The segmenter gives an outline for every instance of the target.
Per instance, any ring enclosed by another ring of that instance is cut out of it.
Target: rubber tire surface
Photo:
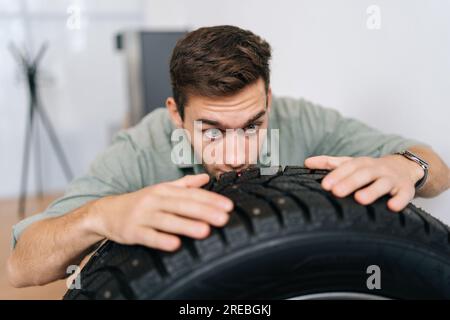
[[[411,203],[400,214],[389,211],[386,206],[387,197],[383,197],[371,205],[363,206],[355,202],[352,195],[345,198],[338,198],[320,188],[320,181],[328,171],[307,169],[300,167],[287,167],[273,175],[261,175],[259,169],[249,169],[238,176],[234,171],[223,175],[219,181],[211,181],[205,188],[227,196],[235,202],[235,208],[227,225],[222,228],[213,228],[209,237],[202,240],[183,238],[182,248],[172,254],[140,246],[127,246],[108,241],[93,255],[80,274],[81,289],[69,289],[63,299],[282,299],[329,292],[356,292],[397,299],[450,299],[450,228]],[[368,289],[367,282],[370,274],[367,268],[373,265],[379,267],[381,278],[381,289]]]

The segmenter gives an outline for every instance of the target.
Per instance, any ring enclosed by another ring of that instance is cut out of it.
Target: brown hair
[[[221,97],[233,95],[248,85],[253,83],[262,77],[267,92],[270,80],[270,70],[269,61],[271,57],[271,47],[265,40],[251,32],[234,26],[224,25],[200,28],[189,33],[179,40],[174,48],[170,62],[170,73],[173,96],[181,117],[184,118],[184,108],[187,103],[188,93],[210,97]]]

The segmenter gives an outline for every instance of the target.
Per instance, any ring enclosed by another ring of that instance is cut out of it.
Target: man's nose
[[[225,141],[225,164],[234,169],[234,170],[238,170],[239,168],[244,167],[246,162],[245,145],[245,137],[233,131],[231,138],[229,135]]]
[[[234,170],[236,171],[240,171],[244,169],[245,168],[245,164],[241,163],[243,164],[229,164],[228,166]]]
[[[225,164],[233,168],[233,169],[237,169],[244,166],[246,162],[245,159],[245,149],[238,149],[237,151],[233,151],[227,152],[226,157],[226,162]]]

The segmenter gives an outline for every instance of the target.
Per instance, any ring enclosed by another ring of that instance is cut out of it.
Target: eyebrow
[[[201,121],[201,122],[212,126],[225,127],[219,121],[207,119],[202,119],[203,118],[195,120],[197,121]],[[259,112],[245,123],[244,127],[245,127],[262,117],[262,116],[266,114],[266,110],[263,110]]]

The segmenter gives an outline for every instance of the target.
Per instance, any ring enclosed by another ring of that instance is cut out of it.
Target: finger
[[[210,232],[210,228],[208,224],[203,222],[193,220],[177,216],[170,213],[162,212],[157,212],[152,215],[151,220],[151,227],[157,229],[157,230],[174,234],[182,235],[198,239],[202,239],[208,236]]]
[[[175,195],[181,198],[194,200],[205,204],[213,206],[221,210],[231,211],[233,207],[233,202],[228,198],[222,195],[206,190],[198,188],[189,188],[176,186],[172,185],[169,185],[165,188],[161,188],[161,195],[166,196],[171,196]]]
[[[355,195],[355,200],[363,205],[367,205],[372,203],[379,198],[386,194],[390,193],[393,187],[392,183],[389,179],[383,178],[378,179],[367,187],[356,192]]]
[[[223,210],[218,209],[214,206],[207,205],[201,202],[188,198],[181,198],[178,196],[170,196],[168,197],[161,197],[159,200],[159,209],[162,211],[171,213],[197,220],[200,220],[212,225],[217,226],[222,226],[229,220],[229,215]]]
[[[175,186],[184,187],[200,187],[204,185],[208,182],[210,178],[208,174],[204,173],[200,174],[194,175],[187,175],[177,180],[172,181],[167,183],[167,184]]]
[[[181,240],[179,237],[160,232],[151,228],[141,227],[136,232],[136,236],[137,243],[148,247],[162,250],[167,251],[174,251],[179,248],[181,244]]]
[[[343,163],[338,167],[333,170],[333,171],[326,175],[322,181],[322,187],[326,190],[330,190],[338,183],[355,172],[358,169],[366,165],[368,161],[366,157],[360,157],[358,158],[351,158],[351,161],[347,161]]]
[[[345,197],[364,186],[375,180],[376,176],[375,171],[367,168],[363,169],[356,170],[350,175],[343,179],[333,186],[331,190],[333,194],[339,197]]]
[[[308,168],[313,169],[323,169],[332,170],[334,169],[343,163],[352,159],[351,157],[339,157],[325,156],[321,155],[323,156],[316,156],[308,158],[304,161],[304,165]]]
[[[355,165],[354,161],[348,161],[332,171],[325,176],[322,181],[321,184],[324,189],[329,191],[330,190],[338,183],[342,180],[349,176],[356,170],[357,170],[357,166]]]
[[[398,212],[404,209],[413,198],[414,196],[414,192],[413,188],[412,191],[407,188],[400,188],[398,192],[387,202],[387,205],[389,209],[395,212]]]

